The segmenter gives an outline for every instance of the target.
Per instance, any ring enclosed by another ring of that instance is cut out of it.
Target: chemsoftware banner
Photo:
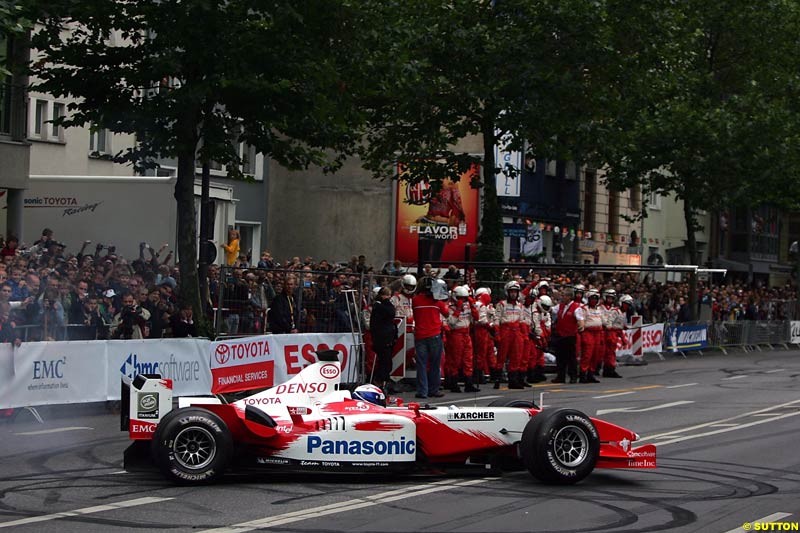
[[[9,345],[3,345],[0,356],[5,362],[0,369],[0,408],[101,401],[106,400],[104,383],[106,371],[104,341],[74,341],[70,342],[41,342],[23,343],[19,348],[13,348]]]
[[[120,399],[120,382],[123,378],[129,381],[137,374],[160,374],[162,378],[173,379],[173,391],[176,396],[185,395],[209,394],[211,390],[211,373],[208,366],[208,346],[210,342],[206,339],[183,338],[179,339],[153,339],[118,341],[106,341],[108,368],[106,375],[106,392],[108,399]]]
[[[317,361],[316,351],[333,349],[339,351],[344,375],[342,381],[356,380],[357,363],[356,358],[351,356],[354,339],[352,333],[309,333],[302,334],[268,335],[225,340],[210,343],[210,354],[208,359],[213,381],[211,389],[213,393],[232,392],[273,386],[286,381],[301,371],[304,367]]]
[[[795,344],[800,344],[800,321],[791,321],[790,343]]]
[[[665,332],[665,349],[673,351],[685,351],[700,350],[708,347],[708,329],[706,324],[700,324],[696,325],[667,325]]]

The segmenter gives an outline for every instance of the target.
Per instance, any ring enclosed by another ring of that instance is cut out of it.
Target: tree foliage
[[[384,20],[386,31],[363,36],[368,48],[386,52],[374,59],[385,68],[379,76],[384,90],[367,102],[368,132],[361,153],[365,166],[378,177],[398,178],[395,161],[405,162],[407,172],[402,178],[411,181],[430,180],[434,188],[445,176],[456,180],[472,163],[483,165],[482,182],[473,184],[484,188],[483,218],[478,260],[502,261],[502,227],[495,188],[495,177],[499,169],[493,157],[496,144],[519,150],[524,149],[539,157],[569,156],[589,145],[588,125],[596,113],[587,71],[599,60],[597,40],[599,36],[593,30],[601,14],[601,3],[581,0],[502,0],[458,0],[450,2],[427,0],[418,2],[364,2],[375,20]],[[459,152],[455,147],[460,140],[473,135],[482,135],[483,147],[481,154]]]
[[[335,169],[352,144],[350,97],[339,74],[343,43],[351,33],[345,25],[352,20],[345,5],[312,0],[302,2],[241,0],[184,2],[176,0],[80,0],[49,0],[39,4],[41,25],[32,40],[38,56],[32,67],[37,90],[73,99],[68,106],[68,115],[59,121],[64,126],[85,125],[136,135],[136,145],[114,154],[114,160],[142,167],[154,166],[156,158],[178,158],[178,174],[176,188],[182,296],[200,311],[196,262],[197,252],[194,201],[195,159],[223,162],[234,175],[240,160],[238,142],[246,142],[287,168],[304,168],[313,164]]]
[[[698,214],[734,205],[755,206],[766,202],[793,208],[800,205],[797,126],[798,52],[798,7],[795,2],[779,0],[755,3],[739,0],[722,3],[691,1],[675,3],[656,1],[641,2],[638,7],[657,17],[652,35],[646,26],[639,25],[641,33],[631,32],[631,25],[618,24],[611,39],[622,58],[609,80],[611,108],[614,112],[603,125],[609,141],[595,156],[607,166],[609,183],[620,188],[641,184],[644,194],[673,195],[683,201],[690,263],[697,264]],[[629,57],[623,55],[633,41],[643,53]]]

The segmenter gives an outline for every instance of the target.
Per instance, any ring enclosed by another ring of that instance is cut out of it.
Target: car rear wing
[[[152,439],[159,421],[172,409],[173,389],[173,383],[171,379],[163,379],[157,374],[137,374],[130,383],[122,381],[121,389],[120,430],[127,431],[132,440],[148,440]]]

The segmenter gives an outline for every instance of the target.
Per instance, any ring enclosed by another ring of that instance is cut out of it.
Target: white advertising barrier
[[[643,353],[657,353],[662,351],[662,344],[664,327],[663,323],[647,325],[640,327]],[[632,355],[632,346],[634,330],[632,329],[624,330],[623,343],[618,344],[616,352],[617,357]]]
[[[107,399],[120,399],[120,382],[123,377],[129,380],[137,374],[158,374],[173,381],[173,391],[176,396],[185,395],[211,394],[211,373],[208,362],[209,339],[182,338],[174,339],[116,340],[106,341],[108,370],[104,382],[106,386],[105,391]]]
[[[207,355],[213,381],[211,390],[215,393],[230,392],[268,387],[284,382],[300,372],[304,367],[317,361],[315,351],[332,349],[340,352],[342,360],[343,381],[356,380],[358,362],[352,353],[354,340],[352,333],[309,333],[302,334],[268,335],[223,340],[210,343],[210,349]]]
[[[24,343],[19,347],[12,349],[9,344],[3,346],[0,355],[5,361],[0,372],[0,408],[20,407],[53,404],[65,404],[106,400],[105,380],[107,371],[105,341],[74,341],[70,342],[46,342]]]
[[[800,321],[791,321],[790,344],[800,344]]]

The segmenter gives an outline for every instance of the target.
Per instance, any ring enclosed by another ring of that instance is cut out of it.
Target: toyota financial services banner
[[[305,334],[267,335],[212,342],[210,350],[210,365],[213,382],[211,388],[213,393],[232,392],[273,386],[286,381],[299,372],[306,366],[317,361],[316,351],[332,349],[339,351],[344,375],[355,378],[357,361],[351,356],[353,340],[352,333],[309,333]]]

